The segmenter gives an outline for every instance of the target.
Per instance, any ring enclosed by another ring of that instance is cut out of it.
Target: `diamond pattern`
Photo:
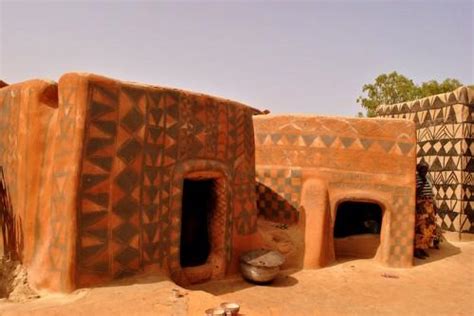
[[[254,154],[252,116],[253,112],[246,108],[228,101],[215,101],[211,98],[158,88],[144,89],[122,84],[111,90],[108,85],[92,83],[93,98],[89,105],[95,107],[88,119],[92,122],[86,141],[87,160],[95,171],[83,174],[88,192],[83,192],[84,205],[91,205],[95,209],[84,215],[83,227],[87,227],[87,234],[98,241],[112,235],[106,246],[94,246],[84,252],[97,254],[88,257],[101,259],[87,265],[88,274],[105,273],[111,278],[118,278],[132,274],[147,265],[168,266],[172,276],[180,280],[179,239],[181,204],[181,180],[189,170],[217,170],[226,175],[216,182],[218,206],[212,220],[211,236],[218,249],[226,249],[216,275],[224,273],[226,264],[231,259],[233,222],[239,222],[237,234],[252,234],[256,229],[255,191]],[[230,184],[239,193],[237,211],[231,212],[233,201],[228,193]],[[294,144],[299,138],[290,136],[284,140]],[[234,178],[227,170],[236,175],[234,184],[225,179]],[[108,191],[96,192],[97,187]],[[95,229],[101,226],[108,230]]]
[[[119,240],[124,243],[127,244],[132,240],[132,238],[138,234],[138,229],[133,225],[130,223],[126,222],[124,223],[113,230],[113,237],[118,240]]]
[[[91,100],[89,104],[88,119],[90,126],[85,143],[86,152],[82,164],[82,178],[79,196],[82,201],[79,205],[79,220],[81,237],[79,243],[78,255],[79,261],[77,286],[87,286],[91,275],[106,275],[109,271],[109,242],[108,238],[109,220],[110,194],[109,189],[111,185],[110,173],[112,169],[113,159],[111,155],[117,132],[116,123],[113,119],[117,114],[118,101],[116,91],[111,88],[93,84],[90,88]]]
[[[51,159],[54,163],[47,173],[53,190],[47,209],[51,214],[44,223],[55,233],[44,258],[40,260],[47,272],[46,276],[54,275],[50,283],[65,284],[73,281],[77,287],[92,286],[142,271],[150,265],[171,275],[178,281],[184,279],[179,260],[181,219],[182,181],[189,171],[211,171],[219,174],[215,190],[218,197],[218,206],[212,221],[213,260],[216,264],[212,276],[222,277],[232,258],[232,243],[236,236],[255,234],[256,228],[254,149],[252,117],[254,110],[234,102],[171,89],[124,83],[93,75],[70,74],[59,87],[60,105],[51,122],[58,125],[43,136],[55,141]],[[21,122],[19,100],[0,89],[0,162],[14,175],[19,174],[19,135],[14,129],[27,122]],[[77,213],[76,230],[67,228],[72,210]],[[292,144],[301,141],[298,137],[290,136],[284,140]],[[10,195],[16,200],[21,192],[13,188]],[[78,241],[75,249],[71,249],[70,237]],[[240,193],[236,199],[230,194],[235,191]],[[72,231],[77,231],[78,236],[67,236]],[[234,213],[234,201],[238,207]]]
[[[130,139],[124,143],[118,151],[117,154],[122,160],[124,163],[128,164],[132,163],[141,152],[142,146],[138,140],[134,139]]]
[[[139,112],[141,111],[135,107],[133,107],[126,115],[122,120],[121,122],[122,126],[126,128],[129,132],[133,133],[135,132],[144,125],[143,118],[143,113]]]
[[[458,213],[467,213],[466,206],[474,200],[473,196],[464,193],[470,184],[469,176],[470,168],[468,162],[459,158],[473,156],[470,147],[472,143],[472,117],[470,107],[473,101],[469,96],[468,88],[464,87],[451,92],[439,95],[435,97],[400,104],[380,106],[377,110],[379,116],[384,117],[405,118],[413,120],[416,124],[418,144],[417,149],[418,162],[425,161],[430,165],[430,175],[433,181],[433,186],[436,193],[435,197],[441,210],[438,215],[442,228],[452,231],[460,231],[469,225],[460,225],[458,221],[453,222],[449,216],[454,216]],[[463,211],[461,208],[461,204],[465,206]],[[473,226],[471,221],[469,227]]]
[[[126,168],[115,178],[115,182],[123,191],[130,194],[137,185],[139,180],[139,176],[133,169],[127,168]]]

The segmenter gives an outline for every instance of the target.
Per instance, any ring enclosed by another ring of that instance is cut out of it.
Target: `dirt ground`
[[[0,302],[0,315],[128,315],[203,315],[206,309],[227,301],[238,302],[241,306],[241,315],[472,315],[474,308],[474,242],[457,243],[451,242],[443,242],[441,251],[432,250],[429,260],[416,260],[414,268],[408,269],[392,269],[381,266],[370,260],[345,260],[326,268],[317,270],[283,271],[281,275],[272,285],[264,286],[251,285],[237,277],[231,279],[198,285],[186,289],[178,287],[168,280],[147,276],[129,279],[109,286],[91,289],[82,289],[68,295],[41,293],[41,298],[21,303],[15,303],[4,300]]]

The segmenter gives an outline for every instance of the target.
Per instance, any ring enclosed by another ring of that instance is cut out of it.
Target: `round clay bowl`
[[[284,263],[285,259],[283,255],[276,251],[260,249],[246,253],[240,257],[240,266],[241,272],[244,278],[250,281],[257,283],[266,283],[270,282],[274,280],[278,274],[280,270],[280,266]]]
[[[225,316],[225,310],[221,308],[212,308],[205,311],[206,315],[207,316]]]
[[[229,313],[234,316],[234,315],[238,315],[238,313],[240,309],[240,305],[236,303],[232,303],[226,302],[221,304],[221,308],[223,308],[227,314],[228,313]]]

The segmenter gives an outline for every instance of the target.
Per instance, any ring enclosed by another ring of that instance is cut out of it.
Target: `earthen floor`
[[[249,284],[237,277],[223,281],[211,282],[185,289],[178,287],[169,281],[150,276],[131,279],[105,287],[79,290],[69,295],[63,295],[42,293],[42,298],[22,303],[0,302],[0,315],[111,315],[204,315],[204,310],[226,301],[233,301],[241,304],[241,315],[472,315],[474,308],[474,242],[459,243],[443,242],[441,251],[432,250],[429,260],[416,260],[414,269],[392,269],[381,266],[370,260],[346,260],[320,270],[285,271],[271,286],[257,286]]]

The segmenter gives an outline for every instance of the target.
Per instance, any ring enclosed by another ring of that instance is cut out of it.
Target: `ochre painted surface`
[[[319,267],[327,265],[335,259],[333,233],[336,212],[338,204],[347,200],[375,202],[383,208],[382,230],[380,236],[380,245],[375,258],[380,262],[393,267],[407,267],[412,265],[413,239],[414,235],[416,142],[414,123],[402,120],[335,118],[311,116],[273,116],[254,117],[256,148],[257,190],[259,212],[268,219],[280,222],[293,223],[299,221],[304,223],[305,246],[303,266],[309,268]]]
[[[70,291],[79,287],[101,285],[111,280],[150,270],[169,276],[177,283],[186,284],[237,272],[240,253],[265,245],[264,236],[257,232],[258,211],[268,219],[298,226],[297,231],[304,235],[304,251],[294,255],[291,262],[303,261],[306,267],[324,266],[334,260],[333,225],[338,202],[349,200],[372,201],[381,204],[384,214],[378,260],[391,266],[404,267],[412,265],[415,181],[415,143],[414,124],[408,121],[392,120],[281,116],[251,119],[259,111],[232,101],[174,89],[123,82],[91,74],[70,73],[61,77],[59,83],[37,80],[3,86],[0,90],[0,163],[4,170],[19,233],[18,240],[21,258],[28,270],[29,280],[33,287],[61,291]],[[216,205],[209,228],[212,244],[207,264],[197,268],[182,268],[180,262],[181,208],[184,178],[214,178]]]
[[[191,276],[181,269],[179,260],[180,244],[182,184],[187,174],[206,173],[218,174],[218,205],[211,230],[212,246],[210,257],[212,278],[237,271],[239,253],[250,249],[256,239],[256,225],[253,115],[255,110],[238,103],[214,97],[171,89],[122,82],[90,74],[71,73],[61,77],[58,85],[38,80],[7,86],[0,90],[0,163],[5,169],[14,209],[22,226],[22,253],[32,286],[59,291],[68,291],[78,287],[102,284],[113,279],[149,270],[156,270],[171,276],[177,283],[188,283]]]
[[[68,102],[64,101],[69,84],[61,81],[59,88],[64,92],[60,94],[61,101],[58,107],[58,84],[38,79],[4,87],[0,91],[0,163],[4,168],[7,185],[16,219],[20,257],[28,269],[30,283],[37,288],[48,288],[60,291],[70,291],[73,287],[75,240],[75,218],[78,171],[81,143],[81,131],[74,126],[83,126],[84,115],[77,108],[70,105],[77,101],[71,98]]]

